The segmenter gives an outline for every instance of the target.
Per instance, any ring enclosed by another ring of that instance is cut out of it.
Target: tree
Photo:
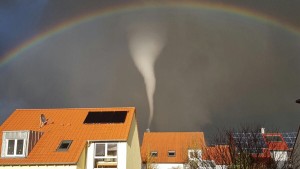
[[[150,148],[149,147],[145,154],[143,154],[143,161],[144,165],[143,169],[158,169],[157,165],[155,163],[155,155],[150,152]]]
[[[214,164],[211,163],[211,161],[203,159],[203,155],[205,154],[207,148],[204,140],[198,140],[195,138],[193,138],[191,143],[188,146],[187,151],[188,155],[187,158],[187,162],[185,166],[188,169],[197,169],[201,168],[212,167]]]
[[[210,162],[215,164],[220,169],[224,169],[231,164],[231,158],[230,154],[229,147],[228,145],[217,145],[213,146],[207,147],[203,157],[206,161],[210,161]],[[211,167],[213,165],[207,165]]]

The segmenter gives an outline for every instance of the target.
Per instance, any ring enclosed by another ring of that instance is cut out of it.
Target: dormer
[[[42,132],[27,130],[22,130],[20,131],[3,131],[2,140],[2,146],[1,157],[4,158],[22,158],[26,157],[43,134]]]

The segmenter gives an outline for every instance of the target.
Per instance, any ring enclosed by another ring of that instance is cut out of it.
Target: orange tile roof
[[[195,149],[201,149],[206,146],[205,144],[203,132],[145,132],[144,135],[142,144],[141,153],[142,159],[144,163],[149,159],[149,155],[151,151],[158,151],[158,157],[151,157],[151,162],[158,163],[183,163],[187,162],[188,154],[188,148]],[[176,151],[176,157],[168,157],[168,151]]]
[[[7,131],[30,130],[44,132],[43,135],[26,158],[0,158],[0,165],[19,164],[73,164],[77,163],[82,152],[86,144],[87,140],[97,140],[110,141],[114,140],[122,141],[126,141],[128,137],[130,128],[135,112],[135,108],[131,107],[122,107],[118,108],[79,108],[57,109],[18,109],[3,123],[0,129],[0,138],[2,138],[3,131]],[[124,123],[112,124],[83,124],[83,123],[89,111],[106,111],[110,112],[119,111],[127,111],[127,115]],[[56,150],[62,140],[73,140],[73,141],[68,151],[62,152],[57,152]],[[40,129],[40,114],[44,114],[48,120],[47,124]]]

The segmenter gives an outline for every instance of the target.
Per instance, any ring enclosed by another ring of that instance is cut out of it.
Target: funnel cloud
[[[149,129],[153,118],[154,112],[154,95],[156,83],[155,72],[154,70],[155,62],[160,54],[165,44],[165,38],[163,30],[161,28],[145,24],[143,25],[137,25],[131,30],[129,34],[129,47],[131,55],[135,64],[139,71],[143,76],[146,87],[147,96],[149,105],[150,113],[148,123],[148,129]]]

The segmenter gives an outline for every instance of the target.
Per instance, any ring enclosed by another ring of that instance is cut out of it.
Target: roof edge
[[[134,111],[131,113],[133,114],[131,120],[130,118],[130,123],[129,128],[127,132],[126,141],[128,140],[131,128],[132,124],[133,124],[133,120],[136,120],[135,113],[136,115],[136,111],[135,107],[130,111]]]

